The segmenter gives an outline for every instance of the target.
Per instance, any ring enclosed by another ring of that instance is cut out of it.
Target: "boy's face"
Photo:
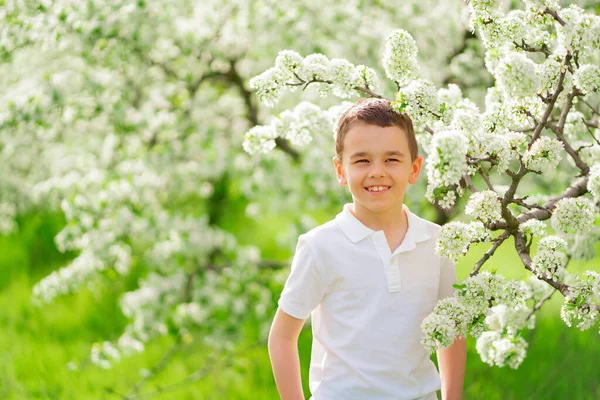
[[[408,184],[416,183],[422,164],[422,157],[418,156],[416,160],[412,162],[406,133],[397,126],[383,127],[359,122],[352,126],[344,139],[343,153],[341,162],[334,158],[334,163],[338,180],[341,185],[348,185],[356,207],[376,213],[384,212],[401,207]]]

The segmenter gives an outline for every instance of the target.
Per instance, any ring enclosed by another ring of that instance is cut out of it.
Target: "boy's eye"
[[[355,161],[355,163],[367,162],[369,161],[365,159],[362,159]]]
[[[399,161],[399,160],[394,158],[390,158],[390,159],[387,160],[389,161]]]

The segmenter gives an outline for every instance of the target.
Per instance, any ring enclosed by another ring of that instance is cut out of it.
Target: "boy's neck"
[[[408,217],[404,210],[403,203],[401,202],[398,207],[394,207],[384,212],[374,212],[364,207],[362,207],[354,202],[350,210],[353,215],[362,223],[369,228],[375,231],[380,231],[389,232],[406,230],[408,223]]]

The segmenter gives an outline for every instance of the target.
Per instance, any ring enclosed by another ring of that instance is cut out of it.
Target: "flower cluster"
[[[600,164],[595,164],[590,168],[590,172],[588,176],[588,180],[587,187],[588,191],[596,198],[600,198]]]
[[[451,222],[446,224],[440,229],[436,245],[436,254],[456,262],[460,257],[464,256],[467,252],[471,243],[478,242],[487,241],[491,239],[491,234],[485,228],[481,222],[472,222],[468,224],[460,222]]]
[[[535,303],[539,302],[545,296],[553,289],[546,281],[541,280],[534,276],[530,276],[526,282],[526,292],[525,296],[526,300],[531,300]]]
[[[299,86],[314,82],[320,84],[319,89],[322,95],[330,93],[342,98],[352,97],[356,88],[360,87],[370,89],[377,87],[377,75],[374,70],[363,65],[356,66],[344,59],[330,59],[321,54],[311,54],[304,58],[294,51],[284,50],[277,55],[275,66],[250,80],[249,86],[254,89],[262,102],[269,107],[277,103],[283,89],[287,87],[291,90],[296,90]]]
[[[440,300],[432,312],[421,322],[421,329],[423,333],[422,343],[428,351],[432,352],[436,350],[437,346],[448,347],[454,342],[457,337],[466,337],[469,323],[472,317],[468,311],[457,297],[453,296]]]
[[[119,350],[112,344],[109,342],[105,341],[101,343],[95,343],[92,347],[90,357],[90,361],[94,364],[102,368],[107,369],[111,368],[113,362],[118,362],[121,357]]]
[[[541,137],[534,142],[529,150],[528,149],[523,158],[527,168],[533,171],[541,172],[555,168],[560,162],[562,158],[563,144],[558,140],[547,137]]]
[[[411,118],[415,128],[423,130],[434,120],[439,108],[435,86],[429,81],[425,79],[416,79],[400,89],[396,94],[396,99],[393,105],[394,109],[399,112],[408,114]]]
[[[582,331],[591,328],[597,321],[600,309],[600,274],[593,271],[588,271],[576,276],[575,281],[571,284],[569,295],[565,297],[565,302],[561,309],[561,317],[567,326],[571,326],[574,320],[579,320],[577,327]]]
[[[528,317],[531,311],[528,307],[522,306],[513,308],[509,307],[505,304],[498,304],[490,309],[491,313],[486,318],[485,322],[489,330],[501,332],[505,332],[509,335],[516,335],[521,329],[533,329],[535,324],[535,315],[532,315],[529,319]]]
[[[8,234],[15,230],[17,226],[14,220],[16,213],[16,208],[13,204],[0,202],[0,235],[4,234]]]
[[[477,338],[476,349],[482,360],[492,366],[502,367],[507,366],[514,369],[518,368],[523,361],[526,355],[527,343],[519,334],[526,329],[533,329],[535,324],[535,316],[530,316],[531,311],[528,307],[522,306],[511,308],[504,304],[498,304],[490,309],[491,313],[486,317],[485,322],[488,330],[484,332]]]
[[[551,218],[552,227],[559,232],[566,233],[569,231],[573,231],[579,234],[585,233],[587,231],[593,226],[595,218],[595,207],[592,202],[585,198],[566,198],[560,200],[556,205]]]
[[[538,251],[531,263],[531,270],[540,278],[551,279],[555,281],[563,278],[565,272],[564,267],[566,263],[566,256],[563,252],[567,250],[567,242],[563,239],[556,236],[547,236],[540,240],[537,246]]]
[[[499,86],[508,96],[514,96],[523,97],[535,94],[539,86],[539,79],[536,73],[536,64],[523,53],[511,52],[503,58],[496,70],[496,74]]]
[[[489,332],[484,332],[477,340],[476,345],[476,349],[482,360],[492,366],[503,367],[507,365],[514,369],[518,368],[526,356],[526,352],[528,345],[526,341],[521,336],[514,336],[504,335],[494,330]]]
[[[388,78],[396,82],[401,86],[405,86],[414,79],[418,77],[420,70],[417,61],[417,47],[415,41],[411,35],[404,30],[399,29],[390,33],[386,39],[382,61],[384,69]]]
[[[493,313],[489,310],[494,304],[503,306],[504,310],[524,310],[527,291],[526,285],[519,281],[506,281],[502,276],[485,272],[469,278],[460,285],[455,286],[459,289],[454,296],[441,300],[432,313],[423,320],[421,327],[423,333],[422,344],[430,351],[434,351],[437,343],[444,348],[451,345],[457,337],[465,337],[469,335],[478,339],[486,327],[486,323],[492,323],[494,330],[496,325],[501,325],[500,333],[506,333],[513,334],[532,322],[525,323],[525,319],[521,313],[513,315],[506,311],[503,316],[498,316],[487,319],[485,318]],[[502,309],[497,307],[498,315]]]
[[[468,149],[468,142],[464,134],[458,131],[443,131],[435,134],[432,139],[430,151],[426,166],[428,179],[427,197],[430,202],[434,202],[436,198],[441,197],[435,191],[440,188],[458,184],[463,175],[466,173],[467,167],[466,157]]]
[[[243,149],[250,154],[266,154],[272,151],[276,147],[275,139],[280,137],[289,140],[291,144],[300,149],[301,149],[313,141],[313,134],[323,134],[331,132],[336,123],[339,118],[340,107],[334,106],[328,110],[324,110],[314,104],[307,102],[301,102],[292,111],[288,110],[281,113],[278,118],[274,118],[269,125],[257,125],[250,129],[244,136]],[[343,103],[342,112],[349,106]]]
[[[491,223],[497,222],[501,217],[501,203],[497,193],[491,190],[484,190],[486,191],[477,192],[472,194],[466,206],[465,211],[466,214],[471,216],[484,222]]]
[[[593,92],[597,92],[600,91],[600,67],[596,65],[589,64],[585,64],[580,67],[574,74],[573,79],[575,86],[579,89],[585,94],[589,94]]]
[[[473,315],[482,315],[487,313],[491,301],[513,307],[518,307],[524,305],[527,289],[525,283],[518,281],[507,281],[500,275],[485,271],[469,278],[463,283],[464,287],[458,293],[464,305],[470,310]]]
[[[35,302],[43,301],[49,303],[57,297],[71,292],[98,274],[98,272],[106,268],[106,264],[90,251],[84,251],[79,255],[68,265],[56,271],[54,271],[33,287],[33,294]]]
[[[277,131],[274,130],[272,126],[264,126],[258,125],[251,128],[244,136],[243,149],[250,154],[269,154],[276,146]]]
[[[519,229],[522,233],[532,235],[543,237],[546,233],[546,224],[542,221],[535,219],[530,219],[523,223],[519,225]]]

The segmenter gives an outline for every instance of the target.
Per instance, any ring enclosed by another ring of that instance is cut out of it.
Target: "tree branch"
[[[583,194],[587,193],[587,187],[588,177],[586,176],[579,181],[568,188],[560,195],[551,199],[540,208],[521,215],[518,218],[519,224],[533,218],[540,220],[546,220],[550,217],[557,202],[565,198],[576,197],[582,196]]]
[[[253,126],[259,125],[258,114],[258,109],[253,100],[253,93],[245,87],[243,79],[239,74],[236,67],[237,60],[230,60],[230,69],[226,75],[230,82],[234,84],[241,92],[247,111],[247,118]],[[275,141],[278,148],[288,154],[296,163],[300,158],[300,153],[296,150],[292,148],[288,140],[284,138],[278,137]]]
[[[542,280],[546,282],[559,291],[566,297],[568,296],[570,292],[568,286],[564,283],[547,278],[538,276],[533,270],[531,266],[531,260],[529,250],[526,246],[526,242],[524,237],[522,233],[518,230],[514,232],[515,243],[515,247],[519,256],[523,263],[526,269],[528,270],[538,277],[538,279]]]
[[[556,11],[552,10],[551,9],[547,7],[544,11],[545,14],[549,14],[550,15],[558,22],[563,26],[567,25],[566,24],[566,22],[558,15]]]
[[[537,125],[532,136],[532,138],[528,146],[529,149],[531,146],[539,137],[543,128],[545,127],[552,112],[555,104],[560,94],[564,88],[563,84],[565,77],[566,73],[566,69],[563,69],[560,74],[556,90],[555,91],[548,104],[540,122]],[[563,66],[567,66],[569,63],[571,58],[571,54],[567,54],[563,63]]]
[[[304,86],[303,90],[305,90],[310,84],[315,83],[322,83],[331,84],[334,82],[327,80],[314,79],[312,80],[306,81],[301,78],[296,74],[294,73],[295,77],[300,81],[298,82],[289,82],[284,85],[291,86]],[[369,89],[364,87],[357,86],[352,89],[358,91],[359,91],[369,95],[371,97],[382,99],[387,99],[381,95],[376,93]]]

